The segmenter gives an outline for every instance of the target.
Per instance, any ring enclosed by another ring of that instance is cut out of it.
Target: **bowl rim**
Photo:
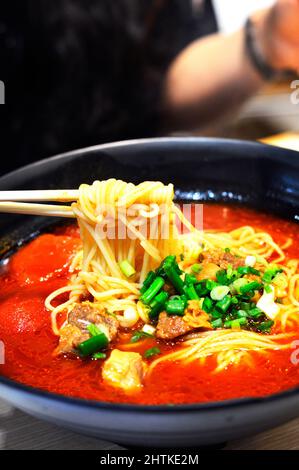
[[[210,412],[220,410],[224,410],[234,409],[240,407],[258,405],[265,405],[271,403],[279,402],[286,399],[298,396],[299,392],[299,386],[291,388],[281,392],[259,397],[247,397],[199,403],[175,404],[147,405],[143,404],[108,402],[98,400],[94,400],[68,396],[30,386],[5,377],[0,377],[0,395],[2,385],[7,388],[35,397],[61,403],[66,405],[98,410],[132,412],[140,413],[155,412],[159,413],[186,412],[194,411],[199,412]]]
[[[66,405],[84,407],[91,409],[110,411],[118,411],[142,413],[153,412],[163,413],[196,411],[199,412],[209,412],[221,409],[225,409],[271,403],[297,396],[299,393],[299,385],[280,392],[259,397],[246,397],[199,403],[150,405],[127,403],[107,402],[67,396],[30,386],[5,377],[0,377],[0,393],[2,386],[9,389],[39,398],[59,402]],[[171,144],[219,144],[251,147],[256,149],[269,148],[273,150],[272,157],[281,159],[281,153],[284,153],[283,157],[286,163],[296,163],[296,155],[298,158],[298,152],[292,150],[280,148],[259,142],[244,140],[220,138],[202,137],[190,137],[164,137],[124,140],[96,145],[66,152],[25,165],[0,177],[0,184],[22,173],[45,164],[70,157],[71,158],[77,155],[87,155],[92,152],[100,150],[129,147],[134,147],[140,145]],[[288,156],[292,159],[288,161]]]
[[[25,171],[35,169],[46,164],[77,156],[82,156],[97,151],[129,147],[134,147],[146,145],[153,146],[160,144],[203,144],[240,146],[256,149],[271,149],[271,157],[275,159],[282,159],[289,164],[299,165],[296,161],[296,156],[298,159],[299,151],[277,147],[269,144],[257,141],[244,140],[218,137],[190,136],[171,136],[169,137],[160,137],[122,140],[109,143],[104,143],[60,153],[53,156],[38,160],[22,166],[0,176],[0,184],[11,178],[16,176]],[[283,151],[284,155],[280,155]]]

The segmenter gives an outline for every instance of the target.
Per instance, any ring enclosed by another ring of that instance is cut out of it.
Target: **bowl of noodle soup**
[[[259,432],[299,416],[299,352],[299,241],[297,221],[299,216],[299,166],[296,153],[255,143],[201,138],[161,138],[108,144],[68,153],[27,166],[0,179],[0,190],[64,189],[68,194],[58,208],[64,217],[5,215],[0,215],[1,251],[0,339],[2,346],[0,396],[22,410],[65,427],[126,445],[165,447],[187,447],[213,444]]]

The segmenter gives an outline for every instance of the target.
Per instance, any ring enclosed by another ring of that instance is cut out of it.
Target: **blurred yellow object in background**
[[[284,133],[283,133],[268,137],[261,139],[261,143],[262,142],[266,144],[272,145],[283,148],[299,151],[299,131],[298,133],[294,132],[286,132]]]

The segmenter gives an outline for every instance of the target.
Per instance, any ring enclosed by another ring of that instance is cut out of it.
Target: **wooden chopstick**
[[[25,190],[23,191],[0,191],[0,201],[21,201],[25,202],[34,201],[54,201],[59,202],[76,201],[79,196],[79,190]]]
[[[70,206],[55,205],[41,204],[35,204],[25,203],[19,202],[7,201],[5,202],[0,202],[0,212],[5,213],[12,213],[21,214],[58,217],[75,218],[75,216]]]

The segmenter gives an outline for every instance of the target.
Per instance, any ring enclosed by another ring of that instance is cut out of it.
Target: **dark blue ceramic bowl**
[[[299,154],[255,143],[217,139],[185,138],[164,138],[158,139],[123,142],[98,146],[61,155],[27,166],[0,178],[0,190],[73,188],[84,182],[89,183],[96,179],[106,179],[112,177],[138,182],[145,180],[161,180],[166,183],[171,182],[175,184],[177,198],[188,201],[217,201],[242,204],[279,215],[288,219],[295,220],[299,218]],[[25,386],[1,377],[0,382],[0,396],[13,405],[32,415],[71,429],[125,445],[138,446],[167,447],[202,446],[242,437],[268,429],[299,416],[299,387],[282,393],[258,399],[246,398],[213,403],[176,406],[145,406],[113,404],[64,397]],[[39,218],[10,215],[0,215],[0,231],[3,255],[53,221]]]

